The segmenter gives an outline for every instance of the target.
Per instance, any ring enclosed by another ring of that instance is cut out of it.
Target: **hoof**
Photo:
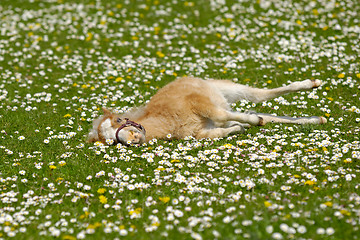
[[[257,112],[253,110],[248,110],[243,113],[247,114],[257,114]]]
[[[245,133],[245,129],[242,125],[238,125],[239,128],[238,133],[243,134]]]
[[[317,88],[321,85],[321,81],[319,80],[312,80],[313,86],[312,88]]]
[[[258,126],[264,126],[266,124],[265,120],[261,117],[259,115],[259,121]]]
[[[321,124],[326,124],[327,122],[326,118],[323,117],[319,117],[320,123]]]

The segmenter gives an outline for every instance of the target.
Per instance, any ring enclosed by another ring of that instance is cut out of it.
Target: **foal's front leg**
[[[200,139],[203,138],[222,138],[227,136],[231,134],[240,133],[244,133],[245,131],[245,129],[239,124],[224,128],[219,127],[203,129],[197,134],[196,138]]]

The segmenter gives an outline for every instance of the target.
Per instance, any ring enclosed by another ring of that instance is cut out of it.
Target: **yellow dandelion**
[[[63,180],[64,179],[60,177],[55,180],[56,182],[60,182],[60,184]]]
[[[307,180],[305,183],[305,185],[307,185],[311,186],[315,184],[316,184],[316,182],[311,180]]]
[[[93,224],[89,224],[87,228],[88,229],[95,229],[101,226],[102,224],[100,222],[96,222]]]
[[[82,219],[87,218],[89,216],[89,212],[85,211],[84,214],[80,215],[80,217],[78,218]]]
[[[352,163],[352,160],[349,158],[348,158],[344,160],[344,163]]]
[[[160,27],[154,27],[154,31],[156,35],[158,34],[161,29]]]
[[[99,198],[100,203],[105,204],[107,203],[107,199],[104,195],[100,195]]]
[[[124,79],[121,77],[117,77],[115,80],[115,82],[119,82]]]
[[[273,206],[271,205],[273,204],[268,201],[264,201],[264,206],[268,208],[268,207]]]
[[[166,203],[170,201],[170,197],[159,197],[159,200],[164,203]]]
[[[76,240],[76,237],[69,235],[65,235],[61,238],[64,240]]]
[[[88,42],[92,40],[93,36],[93,34],[89,32],[88,32],[86,36],[86,39],[84,39]]]
[[[160,51],[158,51],[157,50],[156,55],[161,58],[165,57],[165,54]]]
[[[343,215],[349,216],[352,214],[350,212],[344,209],[339,211],[341,212],[340,213]]]
[[[106,192],[106,189],[104,188],[99,188],[97,191],[97,193],[102,194]]]
[[[142,208],[136,208],[136,209],[129,212],[130,215],[137,214],[141,214],[142,210]]]

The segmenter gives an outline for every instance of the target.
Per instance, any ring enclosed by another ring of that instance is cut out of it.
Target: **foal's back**
[[[150,103],[149,101],[148,107],[153,106],[157,106],[161,105],[165,107],[166,106],[171,109],[172,107],[185,108],[194,105],[194,98],[198,98],[196,100],[200,100],[199,98],[203,98],[208,99],[214,104],[224,104],[227,102],[217,88],[212,85],[211,81],[197,78],[189,77],[184,77],[178,79],[162,88],[152,97]],[[182,109],[176,109],[178,111]],[[195,101],[197,104],[199,102]]]

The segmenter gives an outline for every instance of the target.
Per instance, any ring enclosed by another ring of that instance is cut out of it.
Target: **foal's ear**
[[[91,133],[90,133],[87,139],[87,142],[90,143],[96,142],[100,140],[99,139],[98,135]]]
[[[105,108],[102,108],[103,112],[104,112],[104,116],[107,116],[112,114],[110,110]]]

